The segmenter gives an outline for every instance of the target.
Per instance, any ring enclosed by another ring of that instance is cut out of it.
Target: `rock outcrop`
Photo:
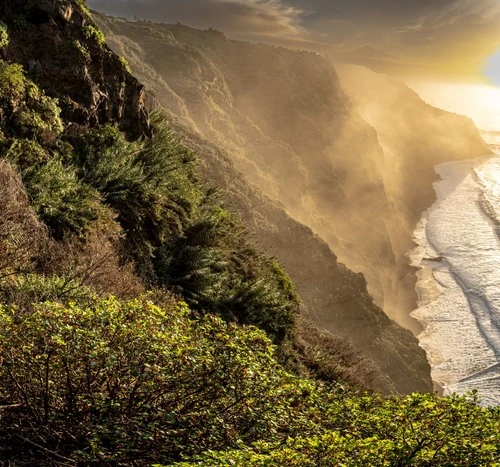
[[[1,4],[0,9],[3,21],[7,24],[11,39],[6,52],[6,59],[22,64],[31,79],[43,88],[49,96],[58,98],[63,112],[63,119],[76,125],[87,126],[102,123],[115,123],[133,139],[149,132],[144,103],[145,89],[127,70],[126,66],[107,46],[101,33],[94,25],[82,3],[77,0],[66,1],[46,0],[11,0]]]

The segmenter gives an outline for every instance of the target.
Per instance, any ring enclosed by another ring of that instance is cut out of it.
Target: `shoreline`
[[[429,237],[428,222],[444,214],[436,214],[442,209],[446,215],[443,226],[450,225],[450,201],[446,202],[449,196],[458,193],[460,197],[468,194],[462,187],[470,186],[466,179],[472,174],[480,192],[483,193],[483,199],[475,202],[477,211],[492,228],[498,241],[500,226],[495,209],[484,195],[488,178],[483,180],[477,170],[497,155],[436,165],[436,173],[441,176],[433,185],[436,195],[436,201],[423,213],[414,231],[413,241],[416,246],[408,254],[410,266],[418,269],[415,273],[416,281],[415,290],[418,298],[416,307],[410,315],[423,326],[423,332],[417,336],[421,346],[426,352],[428,360],[432,368],[432,377],[435,391],[442,396],[457,389],[463,389],[461,382],[467,379],[467,375],[461,372],[455,373],[465,362],[464,355],[457,361],[453,361],[453,349],[458,348],[458,341],[454,342],[461,333],[456,334],[453,322],[461,322],[461,312],[456,317],[451,308],[457,299],[447,305],[447,301],[460,288],[462,296],[467,302],[467,310],[476,322],[476,329],[488,344],[490,352],[497,354],[495,333],[493,343],[489,342],[488,335],[484,333],[485,323],[482,318],[493,313],[492,309],[478,311],[473,306],[469,292],[476,282],[467,285],[467,275],[465,280],[446,259],[446,252],[450,253],[445,246],[448,240],[444,230],[444,240],[438,240],[437,244]],[[444,241],[443,252],[439,251],[439,241]],[[473,371],[474,367],[469,365],[462,368]],[[451,329],[450,343],[446,336]],[[454,166],[448,164],[455,164],[458,169],[454,175]],[[449,380],[444,382],[438,375]],[[458,254],[455,250],[451,258]],[[440,165],[444,167],[439,171]]]

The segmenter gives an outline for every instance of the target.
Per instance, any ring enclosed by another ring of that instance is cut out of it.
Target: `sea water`
[[[419,268],[417,275],[418,308],[411,315],[424,324],[425,329],[419,336],[420,345],[426,350],[432,369],[432,378],[443,386],[445,394],[457,393],[462,394],[476,389],[485,405],[500,405],[500,132],[488,129],[483,136],[494,152],[493,156],[462,162],[446,163],[435,167],[440,180],[434,183],[437,199],[433,206],[425,212],[413,236],[418,247],[410,253],[411,263]]]

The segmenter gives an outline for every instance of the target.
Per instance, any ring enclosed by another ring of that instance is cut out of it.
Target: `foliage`
[[[217,191],[204,185],[196,175],[192,153],[185,148],[159,115],[152,115],[154,134],[150,140],[130,143],[112,127],[106,126],[89,132],[84,142],[75,142],[74,164],[79,168],[79,177],[99,192],[104,202],[116,212],[118,220],[126,234],[128,249],[137,264],[142,277],[154,285],[165,286],[182,295],[194,309],[218,314],[228,320],[235,320],[243,324],[255,324],[279,340],[284,339],[293,326],[294,314],[298,307],[298,299],[287,276],[277,263],[258,254],[248,241],[248,236],[238,220],[224,206]]]
[[[77,0],[77,1],[80,6],[82,10],[83,14],[89,18],[91,17],[91,14],[89,9],[86,3],[86,0]]]
[[[471,467],[476,466],[500,466],[500,409],[489,409],[478,406],[476,398],[462,397],[442,398],[428,394],[415,394],[404,399],[382,399],[378,397],[361,396],[351,397],[326,407],[325,424],[339,427],[308,437],[289,438],[285,443],[258,443],[252,447],[242,446],[239,450],[219,452],[210,451],[192,461],[175,464],[180,467],[207,466],[239,466],[294,467],[341,466],[357,467],[408,466],[417,465],[422,467],[441,466]]]
[[[85,38],[94,40],[98,45],[104,45],[105,41],[105,37],[103,33],[98,28],[91,24],[88,24],[84,29]]]
[[[63,233],[68,230],[79,233],[86,230],[91,222],[97,220],[97,197],[90,187],[81,184],[77,177],[75,169],[68,165],[64,165],[60,159],[54,158],[42,165],[30,167],[23,171],[23,177],[32,201],[32,205],[42,219],[56,237],[61,238]]]
[[[192,176],[192,171],[187,166],[192,162],[192,155],[178,141],[165,124],[160,123],[154,137],[146,141],[131,143],[125,140],[124,136],[108,125],[90,132],[84,140],[72,141],[75,148],[74,163],[79,169],[79,177],[100,192],[104,202],[116,212],[120,223],[127,235],[128,248],[132,257],[138,262],[139,269],[144,277],[153,281],[151,259],[154,247],[159,245],[167,236],[180,231],[189,214],[190,206],[196,198],[198,189]]]
[[[122,56],[119,56],[119,60],[121,64],[122,64],[127,72],[131,73],[131,69],[129,64],[126,58]]]
[[[186,227],[181,236],[174,237],[160,247],[156,263],[156,268],[160,281],[183,294],[190,304],[200,310],[208,310],[215,312],[229,320],[235,320],[243,324],[255,324],[279,341],[283,340],[292,328],[298,300],[285,274],[276,262],[260,256],[250,245],[238,220],[225,209],[221,209],[216,192],[210,192],[203,200],[197,213]]]
[[[500,458],[500,409],[481,408],[474,397],[441,398],[430,394],[415,394],[405,399],[363,395],[325,387],[289,375],[276,363],[273,347],[262,331],[226,324],[220,319],[208,315],[198,321],[185,304],[171,301],[162,307],[155,306],[146,297],[135,301],[94,300],[86,307],[70,304],[45,303],[25,311],[6,306],[0,307],[0,398],[5,402],[0,423],[0,439],[8,436],[15,441],[11,447],[12,452],[21,452],[25,443],[36,443],[52,453],[51,446],[59,446],[57,454],[75,461],[86,462],[139,464],[179,462],[178,466],[335,466],[339,465],[356,466],[497,466]]]
[[[4,23],[0,21],[0,49],[3,49],[7,47],[9,43],[9,37],[7,27]]]
[[[73,301],[77,300],[81,303],[92,301],[95,297],[95,292],[91,289],[83,286],[77,281],[68,277],[56,276],[50,276],[38,274],[19,274],[10,281],[8,285],[2,288],[2,299],[9,302],[14,303],[28,307],[33,304],[40,303],[47,301]]]
[[[10,307],[0,307],[0,397],[10,405],[22,404],[22,417],[18,412],[16,425],[24,438],[31,439],[37,435],[36,427],[45,426],[46,446],[61,445],[61,454],[88,461],[92,460],[129,462],[134,459],[167,461],[213,448],[218,449],[260,439],[272,439],[272,435],[300,423],[296,413],[292,419],[292,407],[303,392],[307,396],[312,388],[311,383],[301,382],[286,374],[273,359],[273,348],[263,333],[253,328],[242,329],[209,316],[199,321],[191,319],[189,309],[181,303],[162,309],[144,299],[125,303],[110,299],[86,308],[77,306],[45,303],[29,313]],[[1,429],[13,432],[7,413],[3,418]]]
[[[75,40],[73,43],[75,47],[86,62],[90,61],[91,59],[90,53],[83,43],[82,44],[79,40]]]
[[[2,111],[0,115],[0,128],[7,134],[14,134],[18,136],[49,144],[62,132],[63,126],[57,101],[47,96],[30,80],[26,78],[22,67],[17,64],[9,64],[0,60],[0,107]]]

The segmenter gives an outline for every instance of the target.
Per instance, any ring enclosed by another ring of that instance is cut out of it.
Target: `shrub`
[[[258,254],[248,241],[247,235],[237,218],[227,210],[220,207],[220,200],[215,192],[206,195],[180,236],[173,236],[159,248],[155,264],[159,282],[182,294],[191,306],[200,311],[206,310],[242,324],[253,324],[264,330],[278,342],[282,341],[289,333],[293,327],[294,315],[298,308],[298,300],[290,281],[277,263]]]
[[[129,64],[125,57],[121,56],[119,56],[119,60],[122,65],[124,66],[125,70],[129,73],[131,73],[131,69]]]
[[[85,62],[89,62],[91,60],[91,56],[90,53],[86,47],[79,40],[75,40],[73,43],[75,47],[78,51]]]
[[[95,292],[74,279],[62,276],[48,276],[40,274],[17,274],[11,281],[3,287],[2,292],[4,301],[26,309],[32,308],[35,304],[47,301],[56,301],[63,302],[78,301],[82,303],[91,301],[95,299]]]
[[[102,46],[105,42],[105,37],[103,33],[98,28],[91,24],[90,24],[86,26],[84,30],[84,34],[87,39],[91,39],[94,40],[97,44]]]
[[[63,126],[57,100],[47,96],[31,81],[25,77],[22,66],[17,64],[9,64],[0,60],[0,106],[3,111],[1,115],[0,126],[5,133],[50,144],[63,132]]]
[[[298,414],[291,418],[292,405],[312,391],[312,384],[294,379],[281,370],[273,358],[273,348],[263,333],[255,329],[241,329],[209,316],[197,322],[189,318],[190,312],[182,303],[163,310],[145,300],[123,303],[110,298],[87,308],[47,303],[39,306],[32,312],[22,312],[10,307],[0,307],[0,397],[8,405],[20,404],[23,410],[15,412],[16,424],[5,413],[1,421],[0,434],[20,435],[48,447],[60,446],[59,453],[75,460],[108,462],[116,461],[129,463],[138,459],[143,463],[178,459],[182,455],[192,455],[207,449],[220,449],[271,437],[278,432],[300,424]]]
[[[336,420],[347,414],[347,418],[339,424],[345,426],[345,431],[330,430],[310,436],[290,438],[284,443],[258,443],[252,447],[242,447],[238,450],[219,452],[208,451],[205,455],[196,457],[190,462],[174,464],[179,467],[209,466],[268,467],[334,467],[341,466],[358,467],[413,466],[428,467],[449,466],[460,467],[499,466],[500,452],[500,410],[479,407],[474,399],[467,397],[440,398],[429,394],[416,394],[405,399],[389,399],[384,401],[377,397],[350,397],[343,403],[330,406],[343,412],[335,414]]]
[[[133,143],[127,141],[117,130],[107,126],[91,131],[84,142],[76,142],[74,163],[79,169],[79,177],[101,193],[103,201],[117,213],[117,218],[126,235],[127,246],[137,264],[141,276],[152,285],[166,287],[182,295],[195,310],[216,313],[228,320],[257,325],[278,341],[283,340],[293,326],[294,314],[298,307],[298,300],[290,280],[275,261],[269,261],[258,253],[249,243],[247,234],[236,217],[225,208],[217,191],[204,185],[197,177],[192,154],[171,131],[162,116],[152,114],[154,133],[151,139]]]
[[[81,233],[87,230],[91,222],[97,220],[98,208],[98,199],[96,193],[89,187],[79,181],[73,167],[64,165],[60,159],[52,158],[46,164],[32,166],[23,171],[23,179],[30,197],[32,206],[56,238],[61,239],[66,231]]]

